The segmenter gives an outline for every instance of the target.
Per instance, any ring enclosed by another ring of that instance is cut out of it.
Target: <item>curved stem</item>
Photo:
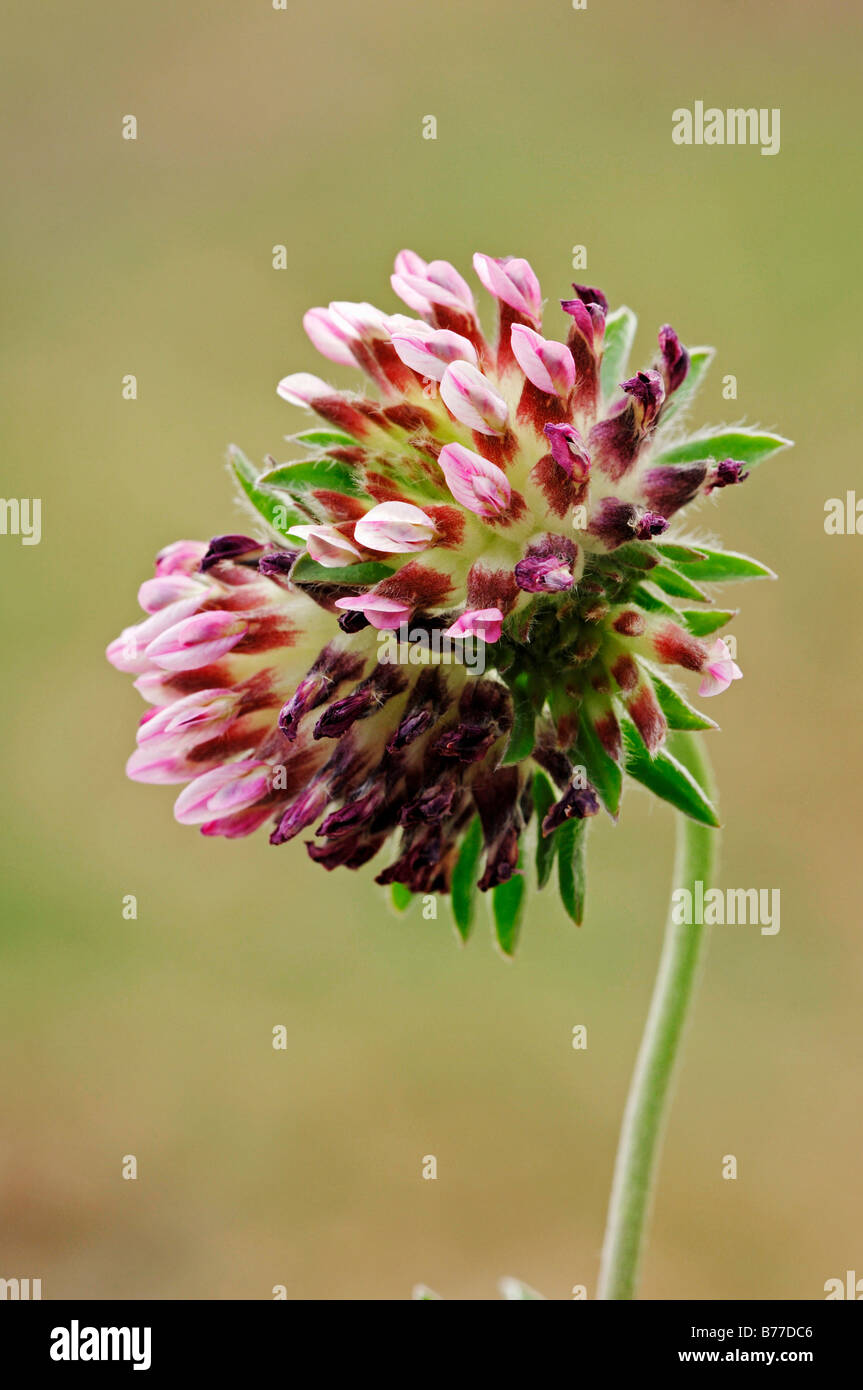
[[[707,944],[707,930],[702,924],[675,924],[670,911],[659,968],[624,1114],[615,1167],[600,1268],[598,1298],[605,1300],[628,1300],[634,1297],[666,1116],[677,1059],[699,969]],[[718,846],[718,831],[679,814],[673,885],[694,892],[694,884],[700,880],[706,892],[712,881]],[[711,797],[713,776],[699,738],[680,734],[675,742],[675,753]]]

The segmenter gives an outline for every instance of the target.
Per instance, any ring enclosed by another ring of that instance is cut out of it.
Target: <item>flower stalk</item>
[[[633,1300],[645,1243],[665,1121],[668,1112],[682,1042],[700,970],[706,953],[708,928],[702,924],[677,924],[670,911],[656,982],[625,1109],[616,1160],[600,1269],[598,1297],[603,1300]],[[718,847],[718,831],[679,814],[673,886],[693,891],[698,880],[708,887],[715,871]],[[691,734],[677,735],[675,755],[714,800],[711,770],[700,739]]]

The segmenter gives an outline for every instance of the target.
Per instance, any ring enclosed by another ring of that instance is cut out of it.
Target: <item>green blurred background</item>
[[[587,280],[639,311],[641,356],[649,357],[661,322],[719,350],[694,423],[746,417],[798,442],[706,514],[730,545],[763,558],[782,579],[733,591],[745,610],[732,626],[746,678],[713,707],[724,732],[710,737],[726,824],[721,885],[781,888],[782,932],[716,928],[668,1134],[642,1292],[651,1298],[822,1298],[824,1281],[863,1267],[860,1182],[861,944],[859,925],[859,539],[824,535],[823,502],[854,487],[859,471],[859,19],[845,3],[658,3],[456,0],[420,5],[342,0],[202,4],[17,2],[9,7],[4,80],[4,495],[43,498],[42,544],[2,537],[5,675],[0,722],[5,793],[0,1050],[0,1275],[42,1278],[44,1297],[267,1298],[282,1283],[291,1298],[404,1298],[419,1279],[451,1298],[490,1299],[498,1276],[514,1273],[556,1299],[583,1283],[592,1297],[619,1120],[656,964],[670,873],[674,818],[633,790],[617,828],[606,822],[593,834],[588,921],[576,931],[549,895],[536,903],[514,965],[497,956],[485,921],[464,951],[446,923],[392,915],[368,873],[324,875],[297,845],[209,842],[171,819],[171,789],[134,786],[122,774],[142,702],[103,658],[104,644],[136,615],[135,591],[163,543],[238,527],[223,455],[232,439],[258,459],[304,420],[274,396],[280,375],[319,366],[300,328],[303,309],[338,297],[398,308],[387,279],[400,246],[468,266],[472,250],[529,257],[550,300],[568,291],[572,245],[588,246]],[[782,152],[672,145],[671,110],[694,102],[781,108]],[[738,404],[720,399],[724,374],[738,376]],[[737,1155],[739,1180],[721,1180],[722,1155]],[[271,269],[273,244],[288,246],[289,270]],[[137,1155],[138,1181],[121,1180],[122,1156]],[[138,401],[120,398],[124,374],[138,376]],[[570,1047],[574,1024],[588,1025],[588,1051]],[[138,142],[121,140],[121,118],[137,116]],[[437,1155],[438,1181],[421,1180],[424,1154]],[[438,117],[438,140],[420,138],[424,115]],[[287,1051],[272,1050],[273,1025],[287,1026]],[[120,914],[127,893],[139,898],[136,923]]]

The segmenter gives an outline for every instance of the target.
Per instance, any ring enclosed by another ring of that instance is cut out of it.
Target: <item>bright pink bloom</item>
[[[743,674],[732,658],[726,643],[718,637],[709,649],[706,671],[699,687],[699,696],[706,697],[716,695],[727,689],[733,681],[742,678]]]
[[[373,592],[353,598],[336,599],[336,607],[362,613],[373,627],[380,630],[396,629],[411,616],[411,607],[397,600],[379,596]]]
[[[497,607],[480,610],[467,610],[446,630],[444,635],[454,637],[474,636],[491,643],[497,642],[500,638],[504,614]]]
[[[163,548],[156,557],[156,575],[160,577],[180,573],[191,575],[196,571],[208,548],[206,543],[188,540],[180,540]]]

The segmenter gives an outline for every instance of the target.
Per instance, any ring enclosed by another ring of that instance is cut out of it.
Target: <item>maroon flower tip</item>
[[[353,634],[362,630],[370,625],[369,621],[363,613],[359,611],[346,611],[338,618],[338,626],[345,634]]]
[[[707,491],[711,492],[715,488],[721,488],[743,482],[750,475],[743,462],[727,459],[716,464],[711,471],[707,484]]]
[[[206,573],[221,561],[228,560],[238,563],[256,563],[264,550],[259,540],[246,536],[237,534],[229,534],[212,539],[200,563],[200,573]]]
[[[658,372],[650,370],[641,372],[621,384],[621,389],[642,405],[645,415],[645,423],[654,418],[664,395],[664,389],[661,377]]]
[[[642,514],[637,520],[634,527],[634,536],[640,540],[647,540],[663,533],[667,530],[669,523],[660,513],[647,511]]]
[[[300,550],[283,550],[281,551],[273,551],[263,554],[258,561],[258,569],[261,574],[268,578],[276,579],[288,577],[299,554]]]
[[[598,814],[600,807],[597,795],[592,787],[579,787],[571,786],[560,800],[553,805],[542,821],[542,831],[545,836],[569,819],[582,819]]]
[[[553,459],[574,482],[581,483],[588,479],[590,472],[590,459],[583,437],[575,427],[568,423],[544,425],[544,432],[549,441]]]
[[[594,287],[590,287],[573,283],[572,287],[580,301],[587,305],[598,305],[605,315],[608,310],[608,300],[602,291]]]
[[[680,387],[688,374],[690,363],[690,357],[675,331],[670,325],[664,325],[659,332],[658,339],[663,362],[666,390],[669,394]]]

